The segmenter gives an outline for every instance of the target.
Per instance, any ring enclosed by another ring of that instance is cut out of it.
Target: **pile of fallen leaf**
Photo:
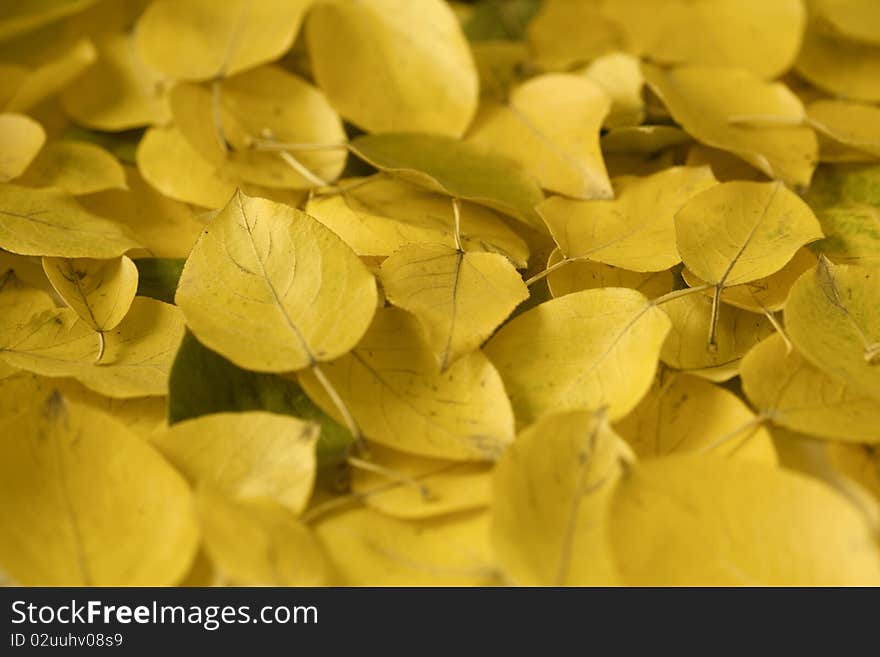
[[[880,130],[880,7],[875,0],[405,0],[21,0],[0,5],[0,568],[6,581],[25,585],[316,584],[877,584],[880,579]]]

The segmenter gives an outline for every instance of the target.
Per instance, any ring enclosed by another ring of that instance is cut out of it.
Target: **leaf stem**
[[[717,336],[717,329],[720,311],[721,295],[723,288],[723,284],[716,284],[714,288],[711,313],[707,347],[708,351],[714,353],[718,351]]]
[[[358,451],[364,451],[365,447],[361,431],[353,415],[336,389],[319,365],[315,362],[311,367],[313,373],[322,386],[341,415],[346,426],[351,433]]]
[[[751,438],[757,428],[770,418],[762,412],[747,422],[719,438],[700,450],[698,451],[701,453],[709,452],[719,447],[743,432],[750,432],[746,439],[747,440]]]
[[[215,131],[215,135],[224,154],[227,154],[229,150],[228,143],[225,137],[225,133],[223,125],[221,109],[222,78],[219,77],[214,79],[211,86],[212,94],[212,115]]]
[[[320,187],[327,187],[330,183],[317,175],[304,165],[287,150],[282,150],[277,153],[290,167],[309,182]]]
[[[423,501],[431,500],[431,493],[428,487],[406,474],[385,467],[367,460],[362,459],[355,457],[350,457],[346,460],[351,467],[357,468],[380,475],[400,484],[413,487],[420,495]]]
[[[460,226],[461,221],[460,216],[460,200],[454,196],[452,200],[454,224],[454,236],[456,249],[461,253],[465,252],[462,246]]]
[[[651,305],[658,306],[692,294],[702,292],[713,287],[711,284],[705,284],[700,286],[683,288],[684,289],[674,290],[655,299],[651,300]]]
[[[572,262],[586,260],[586,258],[567,258],[567,257],[541,271],[525,281],[527,287],[531,286],[555,271]]]
[[[264,151],[273,152],[277,151],[310,152],[315,152],[337,150],[348,150],[349,146],[347,142],[316,143],[294,142],[279,142],[272,139],[255,139],[252,144],[253,148],[259,151]]]
[[[105,351],[106,344],[104,332],[100,330],[96,331],[98,338],[98,352],[94,362],[95,364],[99,364],[103,358]]]

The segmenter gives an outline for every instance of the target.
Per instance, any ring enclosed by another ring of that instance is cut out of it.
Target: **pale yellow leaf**
[[[198,545],[198,531],[190,491],[182,477],[152,448],[106,414],[69,401],[57,390],[39,399],[27,399],[28,409],[0,423],[2,438],[0,442],[0,526],[5,539],[0,544],[0,566],[22,585],[63,586],[158,586],[174,584],[186,574]]]
[[[612,287],[622,287],[637,290],[651,300],[673,290],[673,274],[667,270],[656,272],[634,272],[598,262],[584,260],[570,262],[549,274],[546,280],[552,296],[557,297],[586,289]],[[552,253],[546,266],[552,267],[564,259],[558,247]]]
[[[155,0],[138,20],[135,32],[135,48],[146,64],[170,78],[189,80],[204,80],[231,75],[277,58],[290,48],[298,31],[304,14],[312,0],[225,0],[220,3],[210,0]]]
[[[771,177],[780,179],[791,187],[807,187],[818,157],[818,147],[815,134],[810,128],[800,125],[806,114],[800,101],[784,84],[767,82],[742,69],[701,66],[690,66],[668,70],[644,64],[643,71],[646,81],[663,101],[675,120],[697,140],[707,145],[731,152]]]
[[[444,372],[440,371],[434,354],[423,335],[421,326],[413,316],[399,309],[385,308],[377,311],[371,327],[352,353],[321,367],[354,417],[366,437],[392,448],[418,455],[456,460],[494,460],[513,438],[514,430],[513,416],[501,378],[483,353],[478,350],[459,359]],[[309,396],[327,412],[338,417],[338,412],[313,373],[304,371],[298,378]]]
[[[74,195],[82,195],[112,189],[125,189],[126,185],[124,169],[117,159],[106,150],[96,145],[77,141],[62,140],[50,142],[45,146],[20,179],[19,184],[35,187],[58,187]]]
[[[12,366],[50,377],[73,377],[94,391],[110,397],[125,398],[167,394],[168,374],[184,331],[183,317],[176,307],[145,297],[136,297],[127,316],[115,329],[104,333],[105,350],[100,363],[95,363],[100,347],[99,340],[93,328],[68,307],[34,314],[29,321],[0,336],[0,359]]]
[[[486,354],[498,369],[512,402],[518,425],[525,425],[553,411],[608,407],[609,419],[616,420],[628,413],[638,402],[650,386],[655,372],[659,353],[670,327],[669,320],[660,308],[652,306],[640,292],[624,288],[586,289],[548,301],[518,316],[497,332],[485,347]]]
[[[715,186],[695,196],[675,214],[675,226],[678,249],[686,266],[701,279],[720,288],[745,283],[769,276],[783,268],[801,247],[822,237],[820,224],[807,204],[780,183],[728,182]]]
[[[248,196],[238,190],[224,209],[213,218],[190,253],[174,299],[185,315],[188,326],[202,343],[239,365],[252,370],[279,372],[297,370],[340,356],[350,350],[365,333],[376,307],[376,280],[346,244],[322,224],[295,208],[263,199]]]
[[[328,565],[323,549],[310,529],[297,521],[295,515],[281,505],[265,502],[235,500],[207,486],[201,486],[196,498],[205,550],[214,566],[228,584],[258,586],[319,586],[327,583]]]
[[[115,258],[139,246],[130,232],[123,226],[113,221],[88,212],[68,193],[53,188],[35,189],[3,184],[0,188],[0,247],[15,253],[27,255],[80,258]]]
[[[644,102],[642,96],[642,89],[644,82],[638,58],[625,52],[614,52],[596,58],[582,72],[584,76],[598,84],[610,98],[612,102],[610,111],[604,120],[603,128],[610,129],[628,126],[637,126],[644,121]]]
[[[43,258],[44,271],[57,292],[76,313],[95,330],[102,332],[115,328],[124,318],[134,299],[138,284],[138,271],[133,261],[125,255],[113,260],[73,259],[67,258]]]
[[[446,3],[439,0],[372,0],[368,3],[339,0],[320,0],[310,10],[305,31],[315,80],[341,115],[364,130],[375,133],[403,131],[426,132],[457,137],[463,133],[473,116],[478,101],[478,76],[467,42],[454,15]]]
[[[513,89],[506,103],[485,102],[468,132],[467,140],[480,148],[505,156],[516,162],[536,179],[543,188],[581,199],[610,198],[613,194],[599,146],[599,132],[611,106],[610,97],[598,84],[583,76],[553,73],[532,78]]]
[[[167,122],[171,118],[167,97],[167,81],[147,67],[138,54],[131,35],[125,32],[110,32],[95,38],[98,54],[97,61],[62,92],[61,99],[65,111],[78,123],[95,129],[114,131]]]
[[[614,179],[616,196],[614,200],[577,201],[558,196],[549,198],[538,206],[538,210],[564,255],[570,258],[583,258],[635,271],[661,271],[677,264],[681,260],[676,244],[676,230],[675,213],[699,192],[714,186],[716,182],[709,168],[674,167],[644,178],[627,177]]]
[[[0,118],[0,141],[3,145],[0,154],[0,183],[4,183],[19,177],[35,159],[45,143],[46,135],[44,130],[40,123],[25,115],[14,113],[1,113]]]
[[[630,49],[650,60],[669,64],[686,63],[713,65],[744,69],[764,78],[773,78],[785,72],[792,64],[798,52],[806,19],[806,10],[801,0],[631,0],[600,0],[603,16],[615,22],[621,30]]]
[[[631,458],[629,448],[610,428],[605,415],[580,410],[546,416],[520,433],[497,465],[493,475],[492,542],[500,566],[513,584],[522,586],[611,585],[618,583],[605,528],[609,503],[622,469],[622,460]]]
[[[355,509],[324,519],[314,528],[328,554],[334,570],[333,584],[345,586],[485,586],[499,583],[499,577],[489,539],[489,518],[486,512],[468,512],[418,521],[406,521],[389,517],[370,509]]]
[[[405,519],[423,519],[487,507],[491,497],[490,484],[492,471],[487,464],[446,460],[412,455],[371,443],[368,453],[370,465],[378,465],[381,470],[361,468],[352,468],[352,492],[362,498],[365,504],[389,516]]]
[[[709,343],[713,300],[705,295],[695,293],[671,300],[659,307],[667,314],[672,327],[662,349],[660,356],[663,362],[674,368],[684,370],[697,370],[733,366],[755,345],[772,333],[775,329],[765,316],[749,312],[730,305],[720,304],[718,311],[714,349],[710,348]],[[725,372],[720,380],[725,380],[731,372]]]
[[[833,489],[810,478],[768,466],[742,460],[700,455],[679,455],[637,462],[624,474],[616,490],[610,514],[610,533],[616,563],[625,584],[646,586],[673,585],[877,585],[880,581],[880,551],[864,515]]]
[[[761,421],[734,393],[707,381],[684,373],[663,371],[656,379],[651,389],[632,412],[614,425],[614,429],[627,441],[639,458],[652,458],[686,452],[706,453],[776,465],[777,458],[769,432],[760,425]]]
[[[797,73],[819,88],[838,97],[861,101],[880,101],[880,45],[855,41],[842,38],[824,29],[816,23],[812,23],[806,31],[804,42],[795,67]]]
[[[852,389],[880,401],[880,282],[880,273],[877,269],[852,265],[836,265],[821,257],[816,268],[803,274],[792,288],[784,312],[787,333],[801,354],[811,363]]]
[[[452,206],[449,198],[441,194],[430,192],[409,183],[382,176],[374,179],[348,179],[340,182],[340,194],[315,194],[306,205],[306,211],[341,237],[359,256],[388,256],[407,244],[434,243],[455,247]],[[504,217],[490,209],[470,202],[462,202],[460,234],[463,247],[468,251],[497,252],[507,257],[518,267],[525,267],[530,249],[520,236],[506,225]]]
[[[478,348],[521,302],[528,298],[529,292],[513,265],[499,254],[463,252],[443,245],[415,244],[398,250],[382,264],[380,278],[387,299],[393,304],[414,314],[425,327],[428,340],[443,370],[462,356]]]
[[[193,245],[204,228],[204,223],[189,206],[161,194],[144,180],[135,168],[126,166],[124,170],[126,190],[112,189],[77,198],[81,206],[98,215],[114,218],[132,231],[148,256],[160,258],[182,258],[187,256]]]
[[[235,180],[219,171],[197,153],[176,127],[150,128],[139,142],[136,153],[137,166],[142,177],[153,187],[166,196],[176,200],[211,208],[218,208],[226,204],[235,192],[237,185]]]
[[[744,392],[753,405],[769,417],[771,421],[795,431],[813,436],[850,442],[880,443],[880,401],[851,388],[815,367],[795,351],[788,352],[783,337],[777,334],[769,337],[749,351],[742,361],[740,371]]]
[[[801,248],[795,254],[780,270],[766,277],[729,287],[725,286],[721,292],[720,298],[722,302],[755,313],[762,313],[766,311],[778,311],[783,308],[791,287],[802,274],[816,265],[817,259],[809,249]],[[689,286],[697,288],[708,284],[685,268],[682,272],[682,277]],[[703,294],[711,297],[714,293],[714,289],[706,289]]]
[[[206,485],[216,492],[237,500],[272,500],[298,515],[305,507],[312,493],[316,466],[315,448],[319,432],[319,425],[294,417],[258,411],[204,415],[174,424],[164,433],[154,437],[152,442],[174,466],[196,486]]]

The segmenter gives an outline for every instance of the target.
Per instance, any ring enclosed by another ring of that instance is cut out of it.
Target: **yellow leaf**
[[[625,584],[648,586],[669,585],[875,585],[880,584],[880,552],[866,521],[858,510],[832,489],[809,478],[748,461],[697,455],[680,455],[638,462],[623,475],[617,488],[610,513],[610,535],[617,565]]]
[[[196,498],[199,517],[206,551],[220,575],[226,578],[229,584],[259,586],[319,586],[326,583],[328,566],[324,552],[314,534],[305,526],[299,523],[290,511],[274,503],[235,500],[207,487],[200,487]]]
[[[0,382],[0,420],[23,410],[22,399],[42,399],[48,397],[56,389],[70,402],[110,416],[140,438],[149,439],[167,427],[167,411],[165,398],[156,396],[121,399],[114,399],[95,393],[73,379],[56,378],[52,379],[38,376],[28,372],[18,372]]]
[[[94,330],[88,323],[78,318],[73,310],[65,308],[38,313],[0,337],[0,359],[12,366],[50,377],[74,377],[90,389],[109,397],[126,398],[167,394],[167,379],[173,359],[184,332],[183,317],[176,307],[145,297],[136,297],[126,317],[115,329],[104,333],[105,350],[99,364],[95,362],[100,346]]]
[[[796,72],[811,83],[827,92],[839,97],[861,101],[880,101],[880,45],[855,41],[841,38],[812,22],[806,32],[804,42],[795,67]]]
[[[152,448],[106,414],[70,402],[56,390],[41,398],[24,400],[28,409],[0,423],[3,438],[0,442],[0,527],[5,538],[0,544],[0,566],[22,585],[63,586],[80,585],[115,586],[172,585],[185,575],[197,549],[198,533],[190,491],[184,480]]]
[[[189,206],[161,194],[148,184],[133,167],[125,167],[125,190],[107,190],[78,198],[78,202],[89,211],[101,216],[114,217],[129,228],[149,256],[161,258],[185,258],[205,226]]]
[[[37,156],[44,144],[46,137],[43,127],[36,121],[25,115],[12,113],[1,113],[0,118],[0,141],[4,145],[0,155],[0,183],[5,183],[20,176]]]
[[[730,182],[720,184],[695,196],[675,214],[675,224],[678,248],[686,266],[701,279],[719,288],[745,283],[769,276],[783,268],[800,247],[822,237],[821,227],[811,209],[795,194],[778,183]]]
[[[421,456],[459,460],[493,460],[514,437],[513,417],[501,378],[492,365],[479,350],[459,359],[444,372],[440,372],[433,352],[424,338],[418,320],[398,308],[379,309],[369,330],[352,353],[321,367],[349,409],[366,437],[389,447]],[[313,372],[302,372],[298,378],[310,397],[330,414],[339,416]]]
[[[818,210],[817,215],[826,237],[815,245],[815,249],[836,264],[856,265],[874,267],[880,265],[880,208],[863,203],[845,203],[840,205]]]
[[[846,38],[880,45],[880,16],[877,12],[876,4],[871,0],[811,0],[810,9],[821,19],[827,22],[835,32]]]
[[[820,437],[852,442],[880,443],[880,402],[831,377],[812,365],[797,352],[787,352],[783,337],[777,334],[769,337],[755,347],[743,358],[740,371],[744,392],[754,406],[776,423],[798,432]]]
[[[492,543],[500,566],[513,584],[523,586],[612,585],[617,583],[617,576],[607,544],[606,521],[608,506],[622,469],[621,460],[631,458],[628,446],[610,429],[605,415],[580,410],[546,416],[520,433],[499,462],[493,474]]]
[[[135,46],[138,53],[148,65],[170,78],[189,80],[206,80],[231,75],[277,58],[290,48],[299,29],[303,15],[312,0],[228,0],[219,4],[210,0],[155,0],[138,20],[135,32]]]
[[[801,125],[805,115],[801,101],[783,84],[766,82],[744,70],[704,66],[690,66],[666,71],[650,65],[642,65],[646,81],[664,102],[674,118],[689,133],[700,142],[732,153],[773,178],[779,178],[789,186],[807,187],[819,155],[816,136],[810,128]]]
[[[51,310],[55,308],[52,298],[45,291],[27,284],[16,274],[15,270],[9,269],[0,276],[0,335],[5,335],[16,330],[33,315],[46,310]]]
[[[527,26],[527,40],[535,65],[546,70],[567,70],[579,64],[584,64],[602,55],[619,49],[624,43],[623,33],[618,25],[603,15],[596,3],[565,0],[544,0],[538,12]]]
[[[797,473],[813,477],[829,485],[852,503],[860,511],[875,532],[880,531],[880,499],[877,495],[880,471],[873,452],[874,446],[841,443],[809,437],[778,427],[773,427],[773,437],[782,466]]]
[[[714,65],[745,69],[763,78],[773,78],[785,72],[792,64],[799,49],[806,19],[806,12],[802,0],[675,0],[660,2],[653,0],[607,0],[602,3],[602,14],[619,25],[630,48],[650,60],[666,63],[688,63]]]
[[[352,491],[369,506],[387,515],[404,519],[422,519],[487,507],[491,498],[490,485],[491,471],[488,465],[415,456],[376,445],[369,445],[370,462],[383,470],[354,468],[352,475]],[[389,480],[388,472],[394,473],[407,479]]]
[[[610,111],[604,120],[603,127],[609,129],[627,126],[637,126],[644,121],[644,102],[642,98],[642,89],[644,82],[638,57],[622,52],[614,52],[599,57],[583,70],[583,75],[600,86],[610,98],[612,102]]]
[[[236,190],[236,181],[219,171],[197,153],[176,127],[165,127],[149,129],[139,143],[136,152],[137,165],[141,175],[154,188],[166,196],[176,200],[216,209],[225,205]]]
[[[100,130],[116,131],[148,125],[166,123],[171,117],[166,93],[167,87],[165,80],[147,67],[138,55],[130,34],[126,32],[111,32],[96,37],[98,57],[95,63],[62,92],[61,99],[64,109],[77,123]]]
[[[538,206],[538,210],[564,255],[570,258],[583,258],[635,271],[662,271],[675,265],[681,260],[676,245],[676,232],[675,213],[699,192],[714,186],[716,182],[709,168],[673,167],[644,178],[627,177],[614,179],[617,198],[613,200],[578,201],[557,196],[549,198]]]
[[[809,249],[801,248],[795,254],[780,270],[766,277],[724,288],[721,292],[720,301],[742,309],[756,313],[782,310],[791,287],[804,272],[815,267],[817,260]],[[681,272],[685,282],[692,287],[701,287],[708,283],[686,269]],[[712,296],[715,292],[710,289],[703,292],[707,295]]]
[[[50,142],[45,146],[20,179],[19,184],[35,187],[58,187],[74,195],[83,195],[110,189],[125,189],[125,173],[121,165],[115,157],[101,147],[83,142],[62,140]]]
[[[319,430],[317,425],[294,417],[258,411],[205,415],[175,424],[163,434],[155,437],[152,442],[174,466],[196,486],[203,484],[228,497],[240,500],[272,500],[298,515],[305,507],[311,495],[316,469],[315,451]]]
[[[98,55],[97,51],[92,42],[86,39],[77,39],[61,45],[60,49],[53,47],[38,56],[34,62],[29,59],[23,63],[21,79],[2,104],[8,112],[23,112],[37,106],[43,101],[60,91],[77,78],[94,63]]]
[[[407,244],[438,243],[451,247],[455,246],[452,208],[449,198],[441,194],[433,193],[403,181],[382,177],[374,179],[351,179],[339,182],[341,190],[339,194],[313,195],[306,205],[306,211],[341,237],[359,256],[388,256]],[[498,252],[509,258],[518,267],[524,267],[529,257],[528,245],[505,223],[504,218],[491,209],[468,202],[462,202],[460,234],[463,247],[468,251]]]
[[[248,196],[239,191],[211,221],[192,250],[182,274],[175,300],[185,315],[187,324],[200,341],[243,368],[276,372],[297,370],[341,356],[352,348],[365,333],[376,307],[376,281],[358,258],[334,233],[301,211],[285,205]]]
[[[371,509],[356,509],[327,518],[316,525],[315,530],[327,552],[336,573],[332,584],[346,586],[484,586],[497,584],[499,579],[489,542],[488,514],[484,512],[470,512],[417,521],[405,521],[385,516]]]
[[[57,292],[76,314],[96,331],[102,332],[115,328],[124,318],[134,299],[138,284],[138,271],[133,261],[125,256],[112,260],[101,260],[58,258],[43,258],[44,271]]]
[[[414,314],[424,325],[429,343],[439,362],[442,371],[460,357],[477,349],[529,294],[520,276],[509,261],[501,255],[488,253],[469,253],[442,245],[412,244],[396,252],[382,264],[380,277],[386,296],[391,303]]]
[[[841,100],[819,100],[807,106],[807,115],[811,125],[834,140],[846,146],[863,152],[871,159],[880,158],[880,108],[872,105]]]
[[[785,309],[786,328],[790,338],[801,354],[815,366],[847,385],[855,392],[859,392],[880,401],[880,287],[877,269],[848,265],[834,265],[821,256],[817,267],[801,276],[792,288]]]
[[[487,102],[482,107],[468,133],[467,141],[482,149],[508,157],[534,177],[543,188],[581,199],[610,198],[613,194],[599,146],[599,132],[611,106],[610,98],[599,85],[580,75],[553,73],[532,78],[513,89],[506,104]]]
[[[364,130],[376,133],[398,131],[426,132],[457,137],[463,133],[473,116],[478,100],[478,76],[469,48],[454,15],[446,3],[439,0],[423,0],[415,4],[409,0],[373,0],[369,3],[354,3],[343,0],[320,0],[310,10],[305,32],[315,80],[341,115]]]
[[[639,458],[651,458],[689,452],[702,452],[776,465],[777,459],[770,434],[760,424],[761,420],[734,394],[705,380],[681,373],[664,371],[658,376],[648,393],[631,413],[614,425],[614,429],[627,441]]]
[[[543,224],[533,208],[543,199],[543,194],[535,181],[509,159],[481,151],[471,144],[440,136],[414,133],[360,136],[350,143],[354,153],[382,171],[387,171],[398,177],[436,192],[444,193],[457,198],[476,202],[517,218],[534,227],[542,228]]]
[[[730,305],[721,304],[718,310],[714,332],[712,330],[713,299],[701,294],[690,294],[664,303],[661,307],[670,319],[672,327],[661,351],[661,361],[674,368],[685,370],[700,370],[725,366],[733,366],[756,344],[774,332],[774,328],[765,316],[752,313]],[[735,374],[735,367],[733,373],[727,372],[720,377],[722,381]],[[714,333],[714,346],[710,348],[709,333]]]
[[[547,283],[553,297],[557,297],[587,289],[611,287],[622,287],[637,290],[650,299],[659,297],[673,289],[673,275],[668,269],[657,272],[634,272],[598,262],[584,261],[570,261],[564,266],[547,275]],[[552,267],[564,259],[559,249],[554,249],[547,266]]]
[[[4,184],[0,189],[0,247],[18,254],[59,257],[84,258],[114,258],[139,245],[127,229],[115,222],[88,212],[67,193],[56,189],[34,189]]]
[[[169,96],[176,126],[194,149],[209,163],[220,169],[225,177],[277,188],[308,188],[335,180],[343,169],[346,157],[345,145],[346,137],[340,120],[321,92],[300,78],[274,66],[264,66],[222,81],[213,93],[207,87],[191,83],[177,84]],[[302,150],[308,146],[343,146],[334,150]],[[297,169],[289,163],[291,156],[302,168]]]
[[[525,425],[550,412],[608,406],[609,419],[617,420],[631,410],[650,387],[661,346],[671,325],[662,310],[653,306],[637,291],[623,288],[586,289],[543,303],[507,323],[485,346],[486,354],[498,369],[512,402],[518,425]]]
[[[0,10],[0,40],[4,40],[36,29],[42,26],[80,12],[97,2],[97,0],[22,0],[12,3],[4,4]]]
[[[880,459],[876,447],[863,445],[853,445],[834,443],[825,443],[833,465],[846,476],[854,480],[872,495],[875,502],[880,503]]]

